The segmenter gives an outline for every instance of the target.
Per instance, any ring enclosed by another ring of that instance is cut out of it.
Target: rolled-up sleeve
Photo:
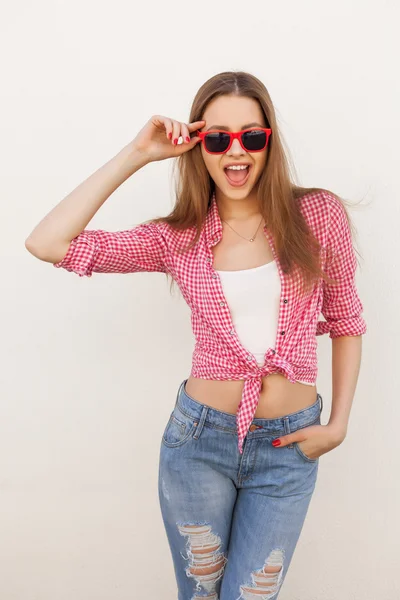
[[[322,313],[326,321],[318,320],[316,335],[328,333],[330,338],[342,336],[355,336],[364,334],[367,330],[366,323],[362,315],[364,308],[357,291],[355,277],[357,262],[352,240],[351,230],[344,207],[338,199],[332,199],[330,206],[330,215],[328,239],[327,245],[331,253],[325,271],[328,276],[337,281],[337,284],[328,284],[324,281],[322,282],[323,294]]]
[[[165,239],[158,224],[152,223],[143,223],[127,230],[112,232],[101,230],[84,230],[72,240],[65,256],[60,262],[52,264],[57,268],[63,268],[80,276],[90,277],[93,272],[102,273],[167,272],[167,257],[168,251]]]

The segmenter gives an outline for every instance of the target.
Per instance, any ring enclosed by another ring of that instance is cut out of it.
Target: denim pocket
[[[180,411],[178,406],[175,406],[170,416],[162,436],[162,442],[169,447],[180,447],[191,438],[197,426],[196,418],[188,416]]]
[[[295,449],[302,459],[308,462],[317,462],[319,459],[319,457],[315,458],[311,458],[306,455],[299,445],[300,442],[294,442],[293,445]],[[311,422],[304,425],[301,428],[295,429],[292,432],[298,431],[300,429],[306,427],[319,424],[321,423],[320,414],[319,414],[316,419],[315,419]]]

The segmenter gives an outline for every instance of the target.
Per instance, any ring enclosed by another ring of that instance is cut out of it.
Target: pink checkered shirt
[[[218,380],[244,380],[242,397],[237,414],[238,448],[242,454],[244,440],[256,410],[263,377],[273,373],[282,373],[292,384],[298,380],[315,384],[317,376],[317,336],[328,333],[331,338],[360,335],[366,333],[366,324],[362,316],[363,306],[359,298],[355,283],[356,260],[349,226],[342,205],[333,195],[321,191],[303,196],[298,200],[306,220],[322,246],[322,258],[324,269],[331,277],[339,281],[338,286],[328,285],[321,279],[311,292],[300,296],[298,283],[283,272],[276,251],[273,238],[266,224],[264,230],[278,267],[281,283],[280,305],[275,347],[266,349],[264,366],[259,366],[255,357],[239,342],[219,277],[213,267],[212,247],[222,239],[222,224],[214,194],[211,198],[208,213],[198,243],[187,253],[179,254],[176,250],[187,244],[195,235],[195,226],[180,232],[165,223],[143,223],[124,231],[85,230],[73,240],[63,260],[53,265],[76,273],[80,276],[91,276],[93,272],[103,273],[168,272],[178,284],[183,296],[191,310],[192,327],[195,338],[191,375],[198,378]],[[334,260],[327,261],[326,248],[333,250]],[[318,320],[321,312],[326,320]]]

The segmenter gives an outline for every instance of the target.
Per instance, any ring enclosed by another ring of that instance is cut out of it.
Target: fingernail
[[[188,137],[185,138],[187,142],[190,142],[190,137],[186,136]]]
[[[172,137],[172,133],[169,133],[168,136],[169,139],[173,138]]]
[[[280,445],[281,443],[280,439],[276,439],[272,441],[272,445],[275,446],[275,447]]]
[[[175,146],[177,144],[178,140],[176,137],[173,142]]]

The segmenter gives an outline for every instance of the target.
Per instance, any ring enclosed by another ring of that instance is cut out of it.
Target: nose
[[[238,155],[245,154],[245,152],[242,147],[238,139],[234,139],[232,144],[231,147],[227,153],[229,155]]]

